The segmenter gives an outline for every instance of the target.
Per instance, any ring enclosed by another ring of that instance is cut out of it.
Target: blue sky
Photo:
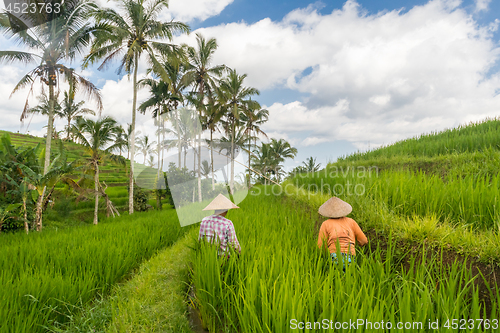
[[[374,148],[422,133],[443,129],[472,121],[498,116],[500,108],[500,54],[498,26],[500,17],[500,2],[484,0],[382,1],[327,1],[171,0],[169,10],[161,15],[166,19],[177,19],[188,23],[193,31],[217,39],[219,47],[214,57],[214,63],[223,63],[247,75],[246,84],[258,88],[261,94],[255,98],[270,111],[270,120],[263,128],[270,136],[289,140],[299,151],[297,158],[286,163],[288,170],[313,155],[322,164],[352,152]],[[113,115],[123,124],[130,122],[131,84],[126,78],[116,75],[112,66],[107,72],[100,72],[92,68],[82,73],[103,89],[105,114]],[[19,131],[19,115],[26,97],[25,91],[8,98],[13,86],[27,70],[21,66],[0,65],[0,75],[4,78],[0,85],[0,108],[5,116],[3,129]],[[30,133],[42,136],[46,119],[34,116],[29,126]],[[143,134],[153,129],[152,120],[145,116],[139,116],[138,125]],[[195,37],[193,33],[189,36],[178,36],[174,42],[194,45]],[[0,37],[2,48],[16,49],[9,40]],[[147,98],[147,91],[142,91],[138,98]],[[141,74],[145,73],[145,62]]]

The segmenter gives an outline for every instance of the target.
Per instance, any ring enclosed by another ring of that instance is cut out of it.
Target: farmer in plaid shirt
[[[228,246],[232,246],[241,253],[241,248],[237,239],[233,223],[225,217],[229,209],[240,208],[220,193],[208,206],[202,210],[215,210],[214,214],[204,218],[203,219],[200,226],[199,240],[204,239],[211,242],[216,242],[220,243],[219,255],[224,254],[228,252]]]

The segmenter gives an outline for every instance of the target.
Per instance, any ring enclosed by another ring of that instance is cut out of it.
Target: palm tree
[[[128,142],[127,133],[122,126],[119,126],[116,137],[114,145],[116,146],[119,151],[120,155],[122,154],[122,150],[127,149],[128,149]]]
[[[245,133],[249,138],[253,131],[255,134],[255,140],[254,147],[256,147],[257,134],[261,134],[267,138],[267,134],[261,130],[260,125],[268,121],[269,115],[269,111],[265,109],[261,109],[261,105],[257,102],[253,102],[255,103],[250,103],[249,108],[241,114],[241,120],[243,121],[245,129]],[[251,172],[250,168],[251,164],[251,156],[250,152],[252,151],[251,140],[248,140],[248,161],[249,171],[248,186],[250,189]]]
[[[211,170],[209,162],[207,160],[203,160],[202,163],[201,168],[201,172],[204,177],[207,178],[210,176]]]
[[[153,147],[156,143],[156,141],[151,142],[148,135],[143,135],[145,136],[141,137],[137,140],[138,144],[136,147],[143,155],[144,157],[144,165],[146,165],[146,159],[148,154],[152,154],[154,152]]]
[[[95,116],[95,112],[90,109],[82,107],[85,101],[81,101],[75,104],[75,98],[76,88],[74,80],[70,79],[69,86],[69,90],[64,92],[64,96],[63,105],[60,112],[60,118],[67,118],[67,135],[66,140],[70,140],[71,125],[71,121],[77,117],[82,116],[86,114],[90,114]]]
[[[94,225],[98,224],[98,215],[99,191],[103,191],[99,182],[99,166],[106,157],[111,157],[109,154],[118,147],[115,144],[109,145],[114,142],[119,131],[118,123],[112,118],[108,116],[96,121],[89,119],[78,117],[73,132],[79,140],[87,149],[90,154],[90,158],[88,160],[88,165],[94,172],[94,186],[95,196]]]
[[[211,96],[209,96],[208,102],[204,110],[205,114],[203,118],[203,123],[210,132],[210,141],[209,141],[211,148],[210,147],[211,161],[212,188],[215,189],[214,165],[213,148],[214,150],[213,143],[213,134],[215,131],[219,131],[218,125],[219,125],[221,119],[224,115],[223,109],[222,109],[220,104]]]
[[[272,152],[276,157],[279,162],[283,162],[287,158],[294,158],[297,153],[297,149],[291,146],[290,143],[283,139],[276,140],[272,137],[270,145]],[[275,167],[275,174],[276,172],[278,183],[280,180],[280,176],[279,169],[282,169],[278,163]]]
[[[120,73],[124,69],[126,73],[133,75],[133,93],[130,147],[131,151],[129,186],[129,213],[132,214],[134,210],[133,203],[133,189],[134,185],[133,170],[135,151],[135,132],[137,97],[137,76],[140,56],[145,53],[152,67],[165,82],[169,82],[168,76],[156,57],[155,52],[166,54],[175,52],[177,48],[171,44],[158,41],[158,39],[166,39],[171,41],[175,32],[188,32],[189,28],[185,23],[171,21],[163,22],[156,19],[162,10],[168,8],[168,0],[119,0],[119,5],[123,12],[123,16],[111,8],[99,10],[95,15],[96,22],[103,24],[103,28],[99,30],[92,45],[90,53],[84,60],[83,64],[84,68],[104,58],[99,68],[101,70],[108,66],[112,60],[123,54],[117,72]]]
[[[50,162],[50,155],[54,113],[56,102],[56,89],[61,76],[67,80],[73,80],[77,85],[81,86],[86,94],[97,102],[98,109],[102,110],[101,96],[98,90],[92,83],[76,73],[73,69],[66,66],[62,62],[73,61],[88,46],[91,37],[96,31],[96,27],[87,21],[91,13],[97,9],[97,5],[90,0],[66,0],[65,5],[65,10],[58,13],[56,19],[48,20],[46,15],[31,14],[24,17],[29,23],[29,25],[8,12],[0,13],[0,30],[11,37],[17,44],[22,45],[30,51],[0,51],[0,62],[14,63],[19,62],[26,65],[36,63],[36,67],[23,76],[13,90],[11,95],[25,87],[29,87],[29,93],[21,117],[21,121],[25,120],[29,108],[28,101],[30,96],[33,92],[35,84],[38,80],[43,86],[48,86],[49,93],[48,97],[49,105],[46,147],[44,166],[44,173],[48,173]]]
[[[149,155],[148,165],[152,168],[154,167],[154,157],[151,153],[151,155]]]
[[[227,76],[220,81],[220,85],[218,91],[218,97],[226,112],[226,117],[228,124],[228,128],[227,128],[231,135],[231,152],[234,152],[234,136],[236,131],[236,127],[239,123],[239,116],[241,112],[244,112],[254,105],[255,102],[247,98],[260,93],[257,89],[243,86],[243,82],[247,75],[246,74],[240,75],[234,70],[230,69]],[[234,156],[231,156],[231,171],[230,190],[232,193],[234,186]]]
[[[163,142],[164,146],[168,149],[180,146],[182,151],[184,149],[184,163],[183,167],[186,168],[187,149],[193,144],[193,139],[200,130],[200,124],[196,117],[194,111],[187,108],[179,108],[179,118],[173,117],[169,117],[170,122],[173,124],[173,129],[168,128],[164,129],[166,134],[172,134],[179,139],[168,139]]]
[[[311,173],[319,171],[321,164],[316,164],[316,158],[313,158],[312,156],[308,158],[307,158],[305,162],[302,163],[304,167],[305,172],[309,172]]]
[[[258,149],[254,150],[254,153],[251,158],[253,162],[252,165],[253,168],[260,171],[264,175],[267,177],[270,172],[277,169],[277,166],[280,162],[277,157],[272,150],[270,144],[263,143]],[[268,179],[264,178],[264,184],[267,184],[267,180]]]
[[[26,114],[40,114],[44,115],[49,116],[51,109],[51,104],[45,92],[42,91],[41,95],[37,97],[39,104],[34,107],[27,109]],[[60,118],[63,117],[61,105],[58,100],[58,94],[56,94],[55,99],[53,111],[53,115],[51,127],[53,132],[54,129],[54,119],[56,116]],[[52,139],[54,136],[52,134]]]
[[[215,83],[218,77],[219,78],[226,67],[221,65],[210,67],[213,55],[218,46],[215,38],[211,38],[207,41],[200,33],[196,33],[197,45],[197,49],[190,47],[187,48],[187,55],[190,62],[185,75],[185,79],[188,83],[193,85],[193,92],[199,95],[195,98],[199,101],[196,105],[199,115],[200,121],[202,118],[203,106],[206,92],[210,93],[211,87],[215,87]],[[198,185],[199,201],[202,202],[201,185],[201,132],[198,138]]]
[[[50,111],[50,106],[51,108],[50,102],[45,92],[42,92],[37,98],[39,102],[40,103],[35,106],[30,108],[28,108],[27,113],[34,113],[41,114],[47,116],[49,115]],[[61,117],[62,117],[62,111],[61,113],[62,108],[61,105],[58,100],[58,94],[55,95],[56,99],[54,105],[54,116]]]

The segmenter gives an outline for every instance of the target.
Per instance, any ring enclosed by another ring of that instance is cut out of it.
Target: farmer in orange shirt
[[[332,197],[321,206],[318,211],[321,215],[330,218],[323,222],[319,231],[318,242],[318,247],[322,248],[325,243],[328,248],[334,263],[337,263],[337,251],[336,244],[339,243],[340,247],[340,251],[345,270],[346,260],[348,264],[355,260],[355,249],[356,239],[361,246],[365,246],[368,242],[367,238],[355,220],[345,216],[352,212],[352,207],[347,203],[336,197]]]

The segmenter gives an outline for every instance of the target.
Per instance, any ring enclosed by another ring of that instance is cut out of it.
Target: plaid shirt
[[[220,248],[222,252],[226,252],[228,243],[232,243],[233,246],[239,251],[241,251],[241,248],[236,236],[235,230],[232,222],[228,219],[219,215],[212,215],[202,219],[202,221],[200,225],[199,240],[204,239],[208,241],[216,241],[220,242]]]

